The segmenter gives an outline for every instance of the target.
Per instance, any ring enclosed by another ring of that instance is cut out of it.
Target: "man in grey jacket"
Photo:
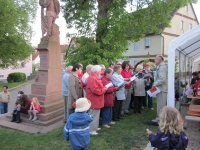
[[[159,115],[162,108],[167,105],[167,100],[168,84],[168,68],[167,64],[163,62],[164,60],[163,56],[159,55],[157,55],[155,59],[155,63],[157,66],[154,78],[154,83],[152,87],[156,87],[161,91],[160,93],[156,95],[157,105],[157,114],[156,119],[152,120],[152,122],[159,122]]]
[[[69,115],[67,103],[68,103],[68,97],[69,85],[68,80],[70,75],[72,71],[72,66],[68,66],[67,68],[66,66],[66,71],[63,75],[62,80],[62,94],[64,101],[64,121],[62,122],[66,123],[67,120]]]

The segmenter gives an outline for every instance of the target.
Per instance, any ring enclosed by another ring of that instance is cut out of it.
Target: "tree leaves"
[[[15,68],[19,67],[24,66],[25,62],[27,62],[32,51],[31,52],[31,47],[29,42],[31,38],[32,34],[30,23],[33,22],[36,14],[37,6],[37,0],[0,0],[0,54],[0,68],[6,68],[10,67]]]
[[[94,64],[103,64],[107,65],[112,62],[114,62],[118,59],[122,57],[122,55],[126,50],[128,46],[128,40],[133,41],[137,41],[141,39],[146,33],[159,34],[162,32],[162,28],[170,26],[170,13],[174,10],[184,6],[191,2],[195,2],[198,0],[137,0],[137,3],[133,3],[136,1],[130,0],[65,0],[61,0],[66,3],[63,7],[64,11],[64,16],[69,27],[75,26],[81,36],[76,38],[76,42],[79,41],[79,47],[75,48],[70,48],[68,51],[67,60],[67,64],[81,63],[85,65],[89,63]],[[132,12],[127,12],[126,7],[128,6],[136,8],[136,10]]]

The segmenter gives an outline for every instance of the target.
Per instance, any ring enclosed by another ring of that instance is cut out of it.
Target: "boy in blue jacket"
[[[65,139],[68,141],[70,141],[70,144],[73,150],[88,150],[88,146],[90,142],[90,132],[89,123],[94,120],[93,119],[88,113],[86,113],[89,109],[91,105],[91,103],[88,99],[84,98],[79,98],[76,102],[76,108],[74,113],[70,115],[65,126],[63,131],[64,133]]]

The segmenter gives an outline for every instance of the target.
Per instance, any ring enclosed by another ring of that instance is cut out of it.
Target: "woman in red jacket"
[[[109,128],[111,127],[107,124],[115,124],[115,122],[112,122],[112,108],[114,105],[115,94],[114,92],[119,89],[117,88],[119,87],[115,87],[114,85],[110,87],[109,87],[104,95],[104,107],[102,109],[102,125],[107,128]],[[102,82],[104,86],[105,86],[111,83],[112,71],[111,69],[106,69],[104,73],[104,76],[102,78]]]
[[[99,133],[95,132],[101,129],[99,128],[98,127],[99,123],[100,109],[104,107],[104,93],[106,92],[107,88],[104,87],[100,78],[99,78],[101,71],[101,67],[98,65],[94,65],[91,70],[91,74],[88,78],[86,88],[86,98],[91,101],[91,107],[89,111],[90,115],[93,117],[93,121],[90,124],[90,134],[92,135],[96,135]]]

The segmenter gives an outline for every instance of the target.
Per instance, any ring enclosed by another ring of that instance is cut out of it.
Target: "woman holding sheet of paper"
[[[124,102],[123,100],[122,111],[123,113],[129,115],[130,115],[129,108],[129,106],[131,98],[132,88],[132,84],[130,83],[131,84],[127,84],[125,87],[125,94],[126,98]],[[122,64],[122,69],[123,69],[121,73],[121,74],[125,81],[130,81],[130,80],[132,76],[132,74],[130,70],[130,65],[128,61],[124,61]]]
[[[142,104],[144,96],[146,96],[145,89],[146,80],[142,77],[144,76],[143,72],[142,74],[143,68],[141,65],[138,65],[137,68],[138,73],[136,75],[137,78],[133,81],[134,93],[134,113],[136,114],[138,113],[142,114],[141,110],[142,106]]]
[[[121,74],[122,69],[121,65],[116,65],[114,68],[114,72],[111,79],[114,85],[115,86],[120,88],[118,89],[120,90],[116,91],[116,98],[114,108],[113,120],[115,121],[119,121],[119,119],[122,119],[121,112],[122,114],[122,102],[126,99],[125,92],[125,85],[130,84],[130,80],[129,82],[124,81],[124,79]]]
[[[115,122],[112,122],[112,107],[114,106],[115,94],[114,92],[118,90],[118,87],[116,87],[113,85],[111,80],[112,74],[113,71],[110,69],[106,69],[104,72],[104,76],[102,78],[102,82],[104,86],[108,88],[104,95],[104,107],[101,109],[102,113],[102,125],[107,128],[110,128],[109,124],[110,125],[115,124]]]

